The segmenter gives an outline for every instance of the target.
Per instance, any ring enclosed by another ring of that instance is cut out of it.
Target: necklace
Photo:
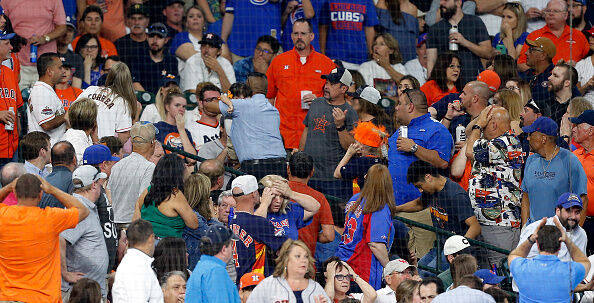
[[[555,150],[554,148],[551,159],[549,160],[547,165],[545,169],[545,167],[543,162],[547,161],[545,160],[543,161],[541,157],[541,163],[543,170],[543,171],[545,174],[545,176],[550,165],[551,164],[556,152],[557,152],[558,146],[555,146]],[[543,158],[546,159],[546,157]]]

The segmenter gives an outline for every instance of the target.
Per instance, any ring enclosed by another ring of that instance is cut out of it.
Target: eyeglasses
[[[555,14],[567,12],[567,10],[562,10],[550,9],[546,9],[542,11],[544,12],[542,13],[547,14]]]
[[[218,101],[219,99],[219,97],[213,97],[209,98],[202,100],[205,102],[209,102]]]
[[[353,276],[349,274],[345,275],[341,274],[337,274],[336,276],[335,274],[335,278],[339,281],[344,281],[346,278],[348,282],[349,281],[353,278]]]
[[[408,270],[404,270],[406,271],[400,272],[395,271],[390,274],[392,275],[396,274],[412,276],[414,274],[410,271]]]
[[[271,54],[273,53],[272,50],[269,50],[258,47],[256,47],[256,51],[259,52],[266,54]]]
[[[528,51],[531,52],[544,52],[541,48],[533,47],[529,47]]]
[[[517,86],[507,86],[504,88],[511,90],[519,90],[519,87]]]
[[[453,69],[461,69],[462,66],[461,65],[457,65],[451,64],[447,67]]]
[[[96,50],[100,47],[97,45],[86,45],[82,47],[82,48],[90,50]]]

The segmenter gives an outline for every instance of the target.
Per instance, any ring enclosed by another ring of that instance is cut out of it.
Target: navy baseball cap
[[[161,87],[165,87],[169,85],[170,83],[174,83],[179,86],[180,83],[179,78],[177,75],[171,74],[166,74],[168,75],[163,75],[161,81]]]
[[[76,31],[77,27],[76,26],[76,18],[73,16],[67,16],[66,19],[66,24],[69,28],[70,27]]]
[[[561,206],[566,209],[576,206],[583,208],[583,204],[582,201],[578,195],[574,193],[566,192],[560,196],[557,202],[557,206]]]
[[[100,144],[96,144],[90,146],[85,149],[83,156],[83,165],[93,165],[102,163],[105,161],[119,161],[121,158],[112,156],[111,152],[107,146]]]
[[[154,23],[149,26],[147,34],[149,35],[149,36],[154,34],[158,35],[162,38],[163,38],[167,37],[169,33],[167,28],[165,24],[161,23]]]
[[[0,32],[0,40],[5,40],[12,39],[15,35],[15,33],[8,33],[5,29],[5,31]]]
[[[556,122],[551,119],[547,117],[542,116],[539,117],[530,125],[522,128],[522,131],[529,134],[536,131],[544,134],[550,136],[558,136],[558,126]]]
[[[169,6],[176,3],[179,3],[183,5],[185,4],[185,2],[181,0],[171,0],[167,1],[166,7],[167,6]]]
[[[346,69],[342,67],[338,67],[334,69],[333,69],[330,74],[324,75],[321,76],[322,79],[325,79],[334,84],[339,83],[341,83],[349,87],[352,83],[352,76],[350,72]]]
[[[222,38],[218,35],[214,33],[205,33],[202,38],[203,39],[198,42],[200,44],[206,44],[212,46],[216,48],[221,48],[223,43],[223,42]]]
[[[484,284],[496,285],[500,283],[506,278],[503,276],[499,276],[491,270],[487,269],[480,269],[474,273],[474,275],[482,280]]]
[[[577,124],[586,123],[594,126],[594,110],[585,110],[580,116],[572,118],[569,118],[570,122]]]
[[[228,228],[222,225],[212,225],[207,228],[205,235],[213,244],[217,244],[224,243],[230,240],[236,241],[240,238],[235,234]]]
[[[148,17],[149,16],[147,11],[144,5],[139,3],[132,5],[128,10],[127,17],[129,17],[135,14],[140,14],[146,16],[144,17]]]

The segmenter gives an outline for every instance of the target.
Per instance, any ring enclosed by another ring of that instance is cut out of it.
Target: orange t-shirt
[[[123,0],[107,0],[102,2],[106,7],[102,7],[104,15],[104,20],[101,26],[101,35],[112,42],[127,34],[126,33],[124,19]],[[96,0],[87,0],[86,3],[88,5],[98,5]]]
[[[430,106],[445,96],[451,93],[458,93],[458,91],[456,87],[455,86],[451,89],[445,92],[440,89],[436,81],[435,80],[431,80],[427,82],[419,89],[426,95],[428,106]]]
[[[587,179],[587,191],[588,197],[594,197],[594,153],[587,153],[583,147],[572,152],[577,156],[577,157],[585,171]],[[588,203],[587,212],[587,216],[594,216],[594,203]]]
[[[66,112],[68,110],[70,106],[82,92],[82,90],[78,88],[70,86],[69,88],[63,89],[55,89],[55,91],[60,100],[63,102],[63,106]]]
[[[268,89],[267,98],[276,98],[275,105],[279,112],[280,116],[280,131],[284,140],[285,148],[298,148],[300,139],[305,126],[303,122],[307,113],[307,109],[302,109],[301,102],[301,91],[309,91],[318,97],[323,96],[323,87],[326,81],[320,77],[329,73],[335,68],[335,64],[329,58],[324,55],[314,51],[312,46],[312,51],[306,59],[306,63],[302,65],[298,52],[294,49],[279,55],[273,59],[266,73],[268,80]]]
[[[0,70],[0,111],[5,111],[12,107],[15,114],[17,113],[17,109],[24,105],[18,83],[18,78],[14,71],[5,65],[1,65]],[[5,124],[0,123],[0,158],[12,158],[18,146],[19,133],[17,120],[13,124],[13,131],[5,131]]]
[[[334,225],[331,209],[329,203],[323,194],[303,183],[294,181],[289,181],[289,186],[293,191],[311,196],[320,203],[320,210],[314,215],[310,224],[298,230],[298,238],[302,241],[309,247],[312,256],[315,255],[315,251],[316,245],[321,228],[321,224],[328,225]]]
[[[115,45],[110,41],[102,37],[99,37],[99,42],[101,46],[102,50],[102,52],[101,56],[103,57],[114,56],[118,55]],[[77,43],[81,36],[77,36],[71,43],[72,47],[72,49],[76,49],[76,47]]]
[[[76,227],[79,214],[76,208],[65,209],[55,208],[49,208],[42,209],[38,207],[13,205],[9,206],[0,203],[0,254],[0,301],[46,302],[57,303],[61,302],[61,279],[59,235],[64,230]]]
[[[572,40],[570,40],[570,28],[566,25],[560,37],[558,37],[550,31],[550,29],[547,24],[542,28],[534,31],[527,36],[526,40],[535,40],[540,37],[545,37],[551,40],[556,45],[556,54],[553,60],[553,64],[555,64],[561,59],[567,61],[570,59],[577,62],[584,58],[588,53],[590,48],[588,40],[585,37],[581,31],[573,29],[572,36]],[[526,43],[524,43],[517,61],[517,64],[526,63],[526,53],[529,47]],[[571,54],[570,58],[570,46],[572,46]]]

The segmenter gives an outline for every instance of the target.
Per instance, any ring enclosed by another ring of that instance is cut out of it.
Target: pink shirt
[[[37,36],[42,36],[47,34],[54,30],[57,25],[65,25],[66,18],[62,0],[2,0],[2,6],[6,14],[11,20],[15,33],[27,39],[31,38],[34,34]],[[18,55],[21,65],[28,66],[32,66],[37,64],[30,62],[30,43],[22,48]],[[55,40],[38,47],[38,58],[42,53],[52,52],[56,52],[57,49]]]
[[[17,203],[17,199],[15,194],[13,193],[15,192],[12,192],[8,194],[8,195],[2,203],[9,206],[16,205]]]

